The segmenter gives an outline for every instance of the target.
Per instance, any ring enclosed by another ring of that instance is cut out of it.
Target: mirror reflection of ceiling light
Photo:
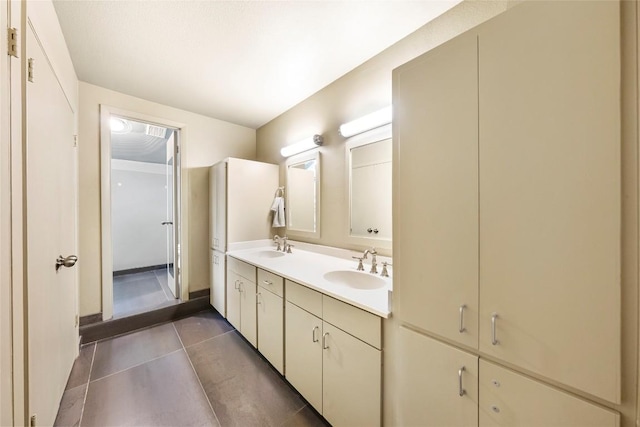
[[[345,138],[388,124],[392,122],[392,106],[387,107],[366,115],[347,123],[341,125],[339,129],[340,134]]]
[[[131,124],[127,121],[123,119],[116,117],[111,117],[110,122],[110,128],[113,133],[117,133],[121,134],[130,132],[131,130]]]
[[[280,152],[283,157],[289,157],[296,154],[315,148],[322,145],[323,141],[323,136],[316,134],[295,143],[291,145],[283,147]]]

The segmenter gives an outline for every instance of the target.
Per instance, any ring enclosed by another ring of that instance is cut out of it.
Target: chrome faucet
[[[273,238],[273,242],[277,244],[276,251],[280,251],[281,249],[281,240],[282,238],[276,234]]]
[[[288,244],[287,241],[288,240],[287,236],[285,236],[281,239],[283,240],[282,251],[285,252],[287,251]]]
[[[372,255],[372,259],[370,273],[372,274],[376,274],[378,273],[377,266],[377,262],[376,258],[377,252],[374,247],[373,247],[369,253]]]

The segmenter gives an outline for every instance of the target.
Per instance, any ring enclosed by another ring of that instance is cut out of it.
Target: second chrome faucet
[[[377,252],[375,248],[371,248],[364,251],[362,257],[358,257],[354,256],[353,258],[359,260],[357,271],[364,271],[363,260],[368,258],[369,253],[372,255],[372,259],[370,273],[373,274],[378,274],[377,266],[377,262],[376,258]]]

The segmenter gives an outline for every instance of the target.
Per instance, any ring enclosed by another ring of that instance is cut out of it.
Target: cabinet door
[[[322,349],[321,345],[323,329],[322,321],[317,317],[287,301],[285,308],[286,320],[285,329],[286,333],[285,358],[286,362],[285,377],[318,412],[322,414]]]
[[[226,317],[226,282],[225,278],[226,264],[226,257],[223,252],[211,251],[212,255],[211,276],[211,288],[210,301],[212,306],[224,317]]]
[[[613,411],[605,409],[499,366],[484,360],[480,360],[480,396],[479,425],[483,427],[488,426],[523,427],[555,426],[570,427],[615,427],[619,425],[619,414]]]
[[[226,251],[227,211],[227,162],[220,162],[212,167],[213,178],[212,197],[214,201],[213,214],[213,219],[212,248],[222,251]]]
[[[512,9],[484,26],[479,34],[480,128],[480,249],[481,351],[533,372],[613,402],[620,402],[621,329],[620,286],[621,175],[620,158],[620,14],[618,2],[530,2]],[[497,344],[492,346],[492,316],[494,312]]]
[[[399,330],[397,356],[403,362],[397,365],[398,385],[398,421],[400,425],[415,426],[476,426],[478,422],[478,357],[400,326]]]
[[[228,270],[227,273],[226,312],[227,317],[226,317],[230,324],[240,331],[241,324],[240,313],[240,298],[239,285],[241,278],[237,273],[232,270]]]
[[[478,308],[478,124],[477,79],[477,37],[472,34],[465,34],[394,71],[394,204],[395,242],[400,242],[394,250],[394,296],[397,300],[397,315],[404,321],[436,334],[475,348],[478,344],[477,326]],[[462,306],[463,324],[460,328],[460,310]]]
[[[240,277],[241,282],[240,283],[240,331],[245,338],[255,347],[257,347],[257,317],[256,298],[257,294],[256,289],[256,284],[243,277]]]
[[[335,427],[345,426],[379,426],[381,422],[381,351],[365,343],[328,323],[323,322],[323,385],[322,389],[323,405],[322,415]]]
[[[284,374],[284,326],[283,322],[284,314],[283,298],[259,286],[258,288],[257,303],[258,339],[258,349],[263,356],[282,374]]]

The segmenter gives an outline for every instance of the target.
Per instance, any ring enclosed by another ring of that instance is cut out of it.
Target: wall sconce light
[[[347,123],[341,125],[339,129],[340,134],[345,138],[388,124],[392,122],[392,106],[387,107],[366,115]]]
[[[316,134],[312,136],[304,139],[291,145],[283,147],[280,152],[283,157],[289,157],[296,154],[315,148],[323,144],[323,136]]]

